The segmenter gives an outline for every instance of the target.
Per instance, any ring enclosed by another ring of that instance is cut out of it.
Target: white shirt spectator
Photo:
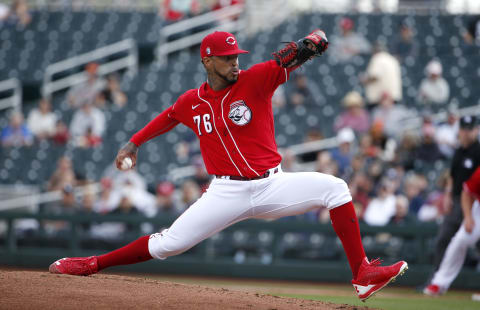
[[[335,61],[342,62],[347,62],[351,60],[353,56],[361,54],[367,54],[371,52],[371,45],[366,38],[362,35],[354,31],[354,23],[352,19],[346,17],[341,19],[339,24],[341,33],[341,35],[331,37],[328,56]],[[338,5],[337,0],[334,5]]]
[[[56,127],[57,117],[55,113],[51,112],[51,105],[46,99],[42,99],[39,104],[39,108],[36,108],[31,111],[27,119],[27,125],[34,135],[38,137],[48,137],[52,136],[55,132]]]
[[[458,138],[457,138],[459,126],[456,120],[456,116],[450,114],[448,117],[447,123],[441,125],[437,127],[436,132],[435,139],[438,144],[440,150],[442,154],[449,158],[452,157],[456,147],[458,143]]]
[[[100,137],[102,136],[105,130],[105,117],[102,111],[95,107],[90,104],[84,104],[80,110],[76,111],[73,117],[70,127],[70,133],[75,137],[85,136],[90,128],[93,135]]]
[[[369,81],[365,87],[366,98],[370,104],[378,103],[384,93],[389,93],[393,100],[398,101],[402,100],[402,92],[401,69],[400,65],[397,59],[386,51],[380,51],[373,55],[367,68],[367,77]]]
[[[387,225],[391,218],[395,214],[396,210],[395,204],[396,198],[392,193],[384,197],[377,197],[371,200],[367,207],[365,212],[364,217],[365,222],[369,225],[376,226],[382,226]]]
[[[425,102],[439,104],[444,103],[448,100],[449,96],[449,86],[447,82],[442,76],[433,80],[429,78],[422,80],[419,90],[419,100]]]

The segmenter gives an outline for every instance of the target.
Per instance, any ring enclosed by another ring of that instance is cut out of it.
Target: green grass
[[[414,294],[410,293],[406,294],[399,293],[398,296],[390,296],[392,292],[389,292],[389,296],[375,296],[365,302],[362,302],[355,297],[320,295],[306,295],[284,294],[280,294],[277,296],[291,297],[303,299],[319,300],[339,304],[345,304],[361,306],[365,306],[373,308],[388,310],[453,310],[476,310],[480,309],[480,302],[474,301],[471,300],[471,293],[458,292],[435,298],[427,297],[420,294]],[[404,294],[404,298],[400,296]]]
[[[174,282],[206,286],[228,288],[234,290],[246,290],[276,296],[290,297],[302,299],[318,300],[338,304],[346,304],[377,309],[392,310],[480,310],[480,302],[471,300],[473,291],[469,291],[449,290],[448,293],[440,297],[432,298],[416,291],[411,287],[399,287],[392,284],[387,287],[380,292],[369,299],[364,303],[357,298],[353,288],[350,284],[338,284],[303,282],[280,281],[247,279],[238,279],[214,277],[162,276],[150,276],[159,280]]]

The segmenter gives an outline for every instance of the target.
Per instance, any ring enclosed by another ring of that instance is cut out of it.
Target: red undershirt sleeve
[[[470,178],[463,184],[463,188],[478,198],[480,198],[480,167],[476,169],[476,170]]]
[[[147,124],[146,126],[132,136],[130,142],[134,143],[138,147],[144,143],[170,130],[176,126],[180,122],[176,119],[169,117],[173,109],[173,106],[170,107],[164,111]]]

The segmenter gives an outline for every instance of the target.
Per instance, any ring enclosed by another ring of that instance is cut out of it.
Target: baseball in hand
[[[121,165],[121,170],[127,170],[132,168],[133,164],[132,159],[130,157],[126,157],[122,160]]]

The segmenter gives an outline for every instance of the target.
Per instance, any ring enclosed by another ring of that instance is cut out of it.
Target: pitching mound
[[[155,280],[113,275],[96,275],[84,277],[50,274],[46,272],[26,271],[0,271],[0,309],[141,309],[160,309],[164,310],[175,309],[247,309],[251,310],[262,309],[269,310],[316,309],[360,309],[354,306],[333,304],[324,302],[280,297],[225,289],[165,282]]]

